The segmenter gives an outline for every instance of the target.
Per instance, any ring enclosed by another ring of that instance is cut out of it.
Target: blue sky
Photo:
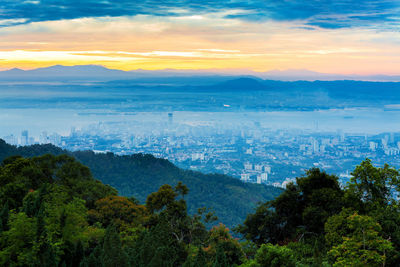
[[[307,1],[291,0],[244,1],[240,0],[222,1],[192,1],[178,0],[158,1],[58,0],[2,0],[0,7],[0,68],[19,67],[28,68],[53,64],[98,64],[122,69],[135,68],[157,69],[162,68],[202,69],[213,68],[243,68],[257,70],[304,68],[325,72],[368,73],[395,73],[400,66],[399,57],[400,1],[311,0]],[[322,63],[328,60],[332,60],[332,67]],[[386,65],[382,70],[377,67],[382,64]],[[341,69],[344,62],[347,67]],[[391,57],[392,61],[385,64]]]
[[[127,0],[111,1],[105,0],[101,1],[95,0],[29,0],[25,1],[15,0],[2,0],[0,19],[11,21],[3,22],[3,27],[19,23],[26,23],[42,21],[109,16],[113,17],[139,15],[170,16],[176,16],[214,12],[224,10],[241,10],[239,14],[227,15],[228,18],[236,18],[253,21],[261,21],[272,20],[283,21],[304,20],[304,25],[317,26],[323,28],[334,28],[368,26],[374,27],[381,24],[395,28],[399,20],[399,1],[351,0],[346,1],[342,0],[311,0],[305,1],[297,0],[243,1],[239,0],[227,1],[187,1],[183,0],[157,1],[131,1]]]

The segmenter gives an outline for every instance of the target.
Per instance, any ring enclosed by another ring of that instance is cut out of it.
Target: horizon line
[[[259,71],[253,70],[249,68],[214,68],[194,69],[184,68],[180,69],[174,68],[167,68],[153,69],[139,68],[127,70],[116,68],[111,68],[101,64],[74,64],[76,65],[61,64],[49,65],[49,66],[33,68],[22,68],[18,67],[6,68],[0,68],[0,73],[12,70],[31,71],[41,69],[46,69],[54,67],[77,67],[94,66],[101,67],[108,70],[114,70],[124,72],[126,73],[138,71],[155,72],[159,71],[172,72],[196,72],[200,74],[203,73],[221,74],[240,75],[248,75],[267,74],[271,72],[278,72],[273,74],[279,76],[279,72],[281,72],[283,76],[287,77],[291,75],[296,76],[318,75],[339,76],[355,76],[359,77],[382,76],[393,77],[400,76],[400,73],[396,74],[380,73],[340,73],[320,72],[315,70],[307,69],[297,69],[293,68],[281,69],[271,69],[263,71]],[[290,71],[295,72],[305,72],[303,73],[297,73],[289,74]]]

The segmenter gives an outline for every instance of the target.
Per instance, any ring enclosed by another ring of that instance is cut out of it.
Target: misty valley
[[[2,81],[0,98],[1,108],[0,118],[3,125],[0,130],[0,136],[10,144],[19,145],[43,144],[50,143],[72,151],[91,150],[98,152],[112,152],[122,155],[137,153],[147,153],[167,159],[183,168],[209,173],[217,173],[231,175],[245,182],[262,183],[282,187],[312,167],[318,167],[340,176],[341,182],[346,184],[352,170],[362,159],[370,158],[377,164],[389,163],[397,167],[400,162],[400,136],[398,132],[400,117],[400,96],[397,83],[386,82],[330,81],[309,81],[288,82],[265,80],[254,77],[210,76],[187,76],[183,77],[151,77],[112,81],[80,81],[76,79],[53,81],[44,78],[40,81]]]

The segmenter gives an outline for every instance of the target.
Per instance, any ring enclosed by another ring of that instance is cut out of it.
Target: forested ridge
[[[400,266],[400,212],[399,208],[400,174],[396,169],[388,165],[377,167],[367,158],[353,170],[350,182],[342,187],[338,182],[338,177],[313,167],[291,184],[276,198],[259,204],[240,225],[230,230],[222,224],[212,211],[202,207],[192,214],[188,212],[187,203],[192,189],[179,181],[174,184],[165,184],[147,195],[146,200],[141,202],[133,196],[119,196],[117,190],[95,179],[89,168],[70,155],[46,155],[30,157],[14,156],[5,158],[0,166],[0,266],[190,266],[240,266],[244,267],[279,266]],[[233,238],[233,232],[242,238]],[[205,226],[215,225],[210,229]]]
[[[149,194],[156,191],[164,184],[177,184],[180,180],[189,188],[191,193],[186,197],[189,213],[194,214],[198,208],[207,207],[214,210],[220,221],[230,227],[235,226],[243,221],[247,214],[253,211],[258,203],[273,199],[281,193],[281,189],[269,186],[245,183],[226,175],[212,174],[205,174],[188,170],[183,170],[177,167],[167,160],[157,158],[147,154],[137,154],[126,156],[119,156],[112,153],[100,154],[89,151],[82,151],[70,152],[51,145],[37,145],[22,147],[10,146],[0,139],[0,160],[13,155],[20,155],[26,157],[30,157],[48,154],[58,155],[65,154],[72,156],[85,165],[89,167],[95,178],[117,189],[121,196],[133,196],[143,203]]]

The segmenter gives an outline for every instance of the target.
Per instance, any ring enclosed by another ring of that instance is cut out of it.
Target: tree
[[[341,242],[334,239],[334,244],[339,243],[333,246],[328,255],[332,257],[333,261],[333,266],[385,266],[387,255],[393,248],[391,243],[389,240],[385,240],[381,235],[381,227],[372,217],[360,215],[354,213],[346,218],[343,226],[346,228],[342,233],[348,232],[342,238]],[[329,235],[333,233],[330,231],[335,231],[335,228],[330,228],[328,223],[327,230]],[[333,217],[329,223],[332,223]]]
[[[215,258],[214,262],[212,266],[215,267],[227,267],[231,266],[228,262],[228,260],[225,253],[224,248],[221,246],[223,245],[217,245]]]
[[[255,257],[256,262],[261,266],[270,267],[292,267],[296,266],[294,258],[293,253],[288,247],[283,246],[269,244],[263,244],[258,250]]]
[[[383,168],[374,167],[370,159],[366,159],[359,165],[355,169],[352,173],[352,177],[347,187],[347,196],[351,201],[355,198],[361,200],[363,209],[368,211],[373,210],[379,206],[384,206],[394,201],[394,197],[392,193],[395,190],[399,191],[400,187],[400,175],[398,171],[386,164],[385,164]]]
[[[234,230],[244,235],[247,240],[250,240],[259,246],[265,243],[277,243],[278,241],[283,239],[281,228],[281,220],[274,211],[271,202],[267,202],[259,205],[256,209],[255,214],[249,214],[243,224],[238,226]]]
[[[343,192],[340,187],[336,176],[330,175],[315,168],[308,171],[305,177],[296,178],[296,184],[292,183],[288,184],[285,191],[279,196],[275,200],[269,201],[258,206],[254,214],[249,214],[243,224],[236,228],[237,231],[258,245],[266,243],[281,244],[286,244],[292,241],[309,238],[314,239],[324,233],[324,224],[329,217],[340,212],[342,205]]]
[[[162,263],[162,266],[179,266],[187,259],[187,252],[184,244],[176,239],[172,233],[172,231],[168,222],[161,220],[154,226],[152,226],[149,230],[142,233],[131,252],[131,261],[134,266],[161,266],[158,264]]]
[[[214,262],[218,262],[220,264],[225,264],[223,258],[226,257],[226,261],[229,266],[231,266],[235,264],[239,264],[243,261],[244,257],[244,253],[238,241],[232,237],[230,233],[228,228],[227,228],[222,224],[217,225],[219,226],[215,226],[210,230],[209,245],[206,249],[213,259],[214,257]],[[220,256],[224,253],[224,257]]]
[[[103,251],[102,246],[98,245],[97,245],[89,256],[89,257],[84,259],[84,264],[85,264],[89,267],[105,267],[102,254],[103,256]]]
[[[204,253],[204,249],[201,247],[200,247],[194,259],[194,261],[192,267],[199,267],[206,266],[207,259],[206,258],[206,254]]]
[[[75,246],[73,255],[71,261],[72,259],[72,266],[79,266],[82,260],[83,262],[85,254],[85,253],[83,245],[81,241],[79,239]]]
[[[147,219],[147,211],[145,206],[136,204],[129,200],[128,198],[119,196],[108,196],[108,197],[100,199],[95,202],[95,209],[88,211],[92,221],[100,221],[105,228],[112,224],[120,230],[125,229],[129,227],[137,226],[144,223]]]
[[[9,213],[9,209],[8,200],[4,205],[0,211],[0,235],[1,233],[2,232],[8,230],[8,225]]]
[[[153,192],[147,197],[146,204],[146,208],[150,213],[150,217],[148,225],[152,226],[156,225],[160,222],[167,223],[170,229],[170,232],[179,243],[189,244],[190,243],[196,243],[200,244],[204,242],[208,236],[206,229],[202,221],[210,222],[216,217],[211,213],[204,214],[206,209],[199,209],[197,214],[193,216],[188,215],[186,202],[184,198],[188,191],[187,187],[180,182],[175,188],[169,185],[162,185],[157,192]]]
[[[122,245],[118,234],[115,226],[109,226],[106,231],[104,239],[102,259],[104,266],[111,267],[123,267],[130,266],[129,258],[125,251],[122,249]]]
[[[35,238],[35,230],[36,226],[35,219],[28,217],[25,213],[21,212],[17,213],[11,212],[9,216],[9,229],[1,233],[0,238],[1,249],[0,250],[0,266],[12,266],[18,264],[21,266],[28,266],[36,262],[36,252],[34,248]]]

